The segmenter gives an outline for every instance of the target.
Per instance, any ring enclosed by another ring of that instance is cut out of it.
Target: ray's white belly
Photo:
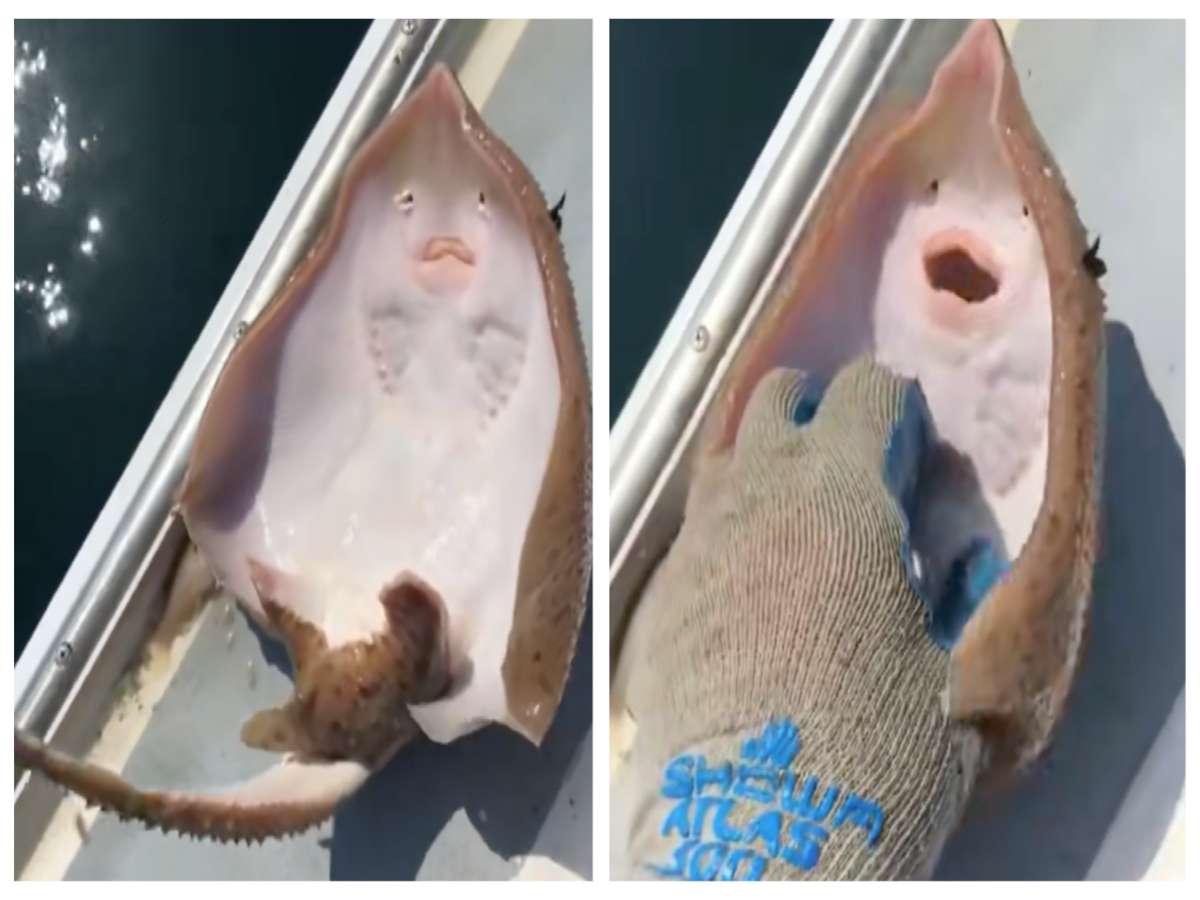
[[[319,583],[328,596],[322,625],[331,644],[364,639],[385,627],[379,591],[406,570],[430,584],[448,604],[454,641],[471,655],[474,666],[499,669],[512,621],[521,551],[541,486],[557,420],[561,390],[554,347],[545,316],[534,316],[523,333],[487,315],[451,328],[428,322],[416,341],[403,319],[376,332],[387,357],[405,359],[380,378],[378,356],[361,373],[359,386],[322,411],[318,440],[329,453],[308,455],[305,471],[281,465],[279,479],[263,492],[262,534],[277,565]]]
[[[386,414],[374,416],[360,444],[349,454],[326,492],[317,501],[309,526],[293,530],[280,548],[296,568],[329,584],[343,599],[330,605],[326,626],[350,640],[384,627],[383,610],[377,599],[381,589],[403,571],[410,571],[434,586],[450,606],[453,617],[465,624],[475,609],[499,601],[486,595],[495,590],[513,564],[506,541],[493,539],[501,536],[516,510],[512,494],[496,477],[491,460],[497,455],[496,440],[470,446],[450,439],[448,435],[408,433],[398,418]]]

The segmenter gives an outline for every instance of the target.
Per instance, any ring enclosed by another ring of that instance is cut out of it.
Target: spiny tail
[[[303,833],[330,818],[340,802],[350,796],[366,779],[370,772],[358,763],[339,761],[327,762],[285,761],[240,787],[225,792],[203,793],[142,792],[111,772],[89,763],[78,761],[17,730],[15,734],[15,759],[17,764],[33,770],[79,795],[90,805],[117,815],[121,820],[135,820],[152,829],[221,842],[258,842]]]

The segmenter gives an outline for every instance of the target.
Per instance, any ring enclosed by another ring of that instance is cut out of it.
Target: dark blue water
[[[15,453],[15,626],[18,655],[143,434],[370,24],[364,22],[17,22],[15,26],[18,69],[15,240],[16,292]]]
[[[827,30],[828,21],[612,21],[610,33],[610,256],[611,262],[610,367],[610,420],[614,422],[647,360]]]

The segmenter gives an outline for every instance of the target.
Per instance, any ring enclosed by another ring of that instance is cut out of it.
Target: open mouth
[[[929,285],[935,290],[952,294],[967,303],[981,303],[998,294],[1000,281],[985,249],[974,235],[961,229],[953,229],[936,235],[927,243],[924,255],[924,268]]]

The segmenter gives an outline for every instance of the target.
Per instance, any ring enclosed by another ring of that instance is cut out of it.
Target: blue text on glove
[[[673,803],[660,828],[661,836],[676,841],[670,861],[650,867],[658,876],[686,880],[761,880],[769,860],[776,860],[809,872],[819,864],[821,850],[833,831],[849,826],[863,830],[868,850],[877,847],[885,819],[881,806],[829,782],[820,793],[818,776],[803,777],[791,768],[800,750],[799,730],[790,720],[778,720],[768,723],[757,736],[743,741],[737,765],[729,761],[712,765],[701,755],[682,755],[670,761],[665,767],[659,796]],[[736,828],[733,820],[749,823]]]

